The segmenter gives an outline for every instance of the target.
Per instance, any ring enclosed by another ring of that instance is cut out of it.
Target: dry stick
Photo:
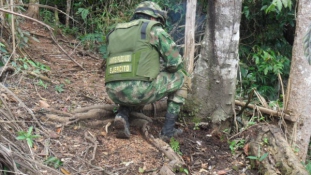
[[[278,76],[280,83],[282,91],[283,99],[283,103],[284,105],[286,104],[285,97],[286,99],[283,83],[282,78],[279,72],[278,75]],[[282,128],[281,130],[284,134],[286,141],[287,139],[287,133],[286,135],[287,131],[287,125],[284,119],[283,115],[281,116],[282,124],[284,127],[284,131]],[[282,113],[284,113],[284,107],[282,110]]]
[[[98,143],[95,137],[94,138],[94,134],[93,136],[90,132],[85,132],[84,136],[86,140],[87,140],[93,143],[94,145],[92,158],[89,160],[90,165],[92,161],[95,160],[95,157]],[[92,136],[93,137],[89,137],[88,134]]]
[[[8,13],[19,16],[32,20],[39,23],[40,24],[46,27],[47,27],[47,28],[50,32],[51,38],[52,36],[52,40],[56,43],[59,48],[60,49],[74,62],[80,67],[84,70],[85,70],[82,66],[71,57],[70,56],[59,44],[56,40],[53,33],[53,28],[52,28],[46,24],[40,21],[24,15],[10,11],[6,10],[2,8],[0,8],[0,11]]]
[[[263,107],[268,108],[269,106],[264,98],[265,97],[263,97],[255,90],[254,92],[259,100],[263,106]]]
[[[0,11],[7,13],[8,13],[18,16],[24,17],[24,18],[32,20],[39,23],[40,24],[46,27],[50,30],[55,30],[53,28],[46,24],[36,19],[29,17],[25,15],[10,11],[6,10],[2,8],[0,8]]]
[[[2,8],[0,8],[0,11],[11,14],[18,16],[19,16],[35,21],[42,25],[44,25],[46,27],[50,30],[52,30],[52,28],[44,23],[40,21],[29,17],[18,13],[16,13],[12,11],[6,10]],[[9,62],[9,61],[14,54],[16,48],[15,47],[13,42],[13,50],[11,55],[9,59],[5,65],[3,69],[4,71],[6,67]],[[0,77],[2,75],[3,71],[0,73]],[[15,36],[14,33],[14,32],[12,33],[13,37]],[[13,41],[14,43],[14,38]]]
[[[45,133],[43,134],[48,135],[46,134],[47,132],[43,127],[38,120],[34,115],[33,111],[26,106],[14,93],[7,88],[1,83],[0,82],[0,87],[4,89],[5,91],[11,95],[18,101],[20,105],[26,109],[28,113],[32,116],[33,119],[38,125],[42,130],[43,131],[45,131]]]
[[[8,64],[13,56],[13,50],[9,58],[3,67],[2,67],[2,70],[1,69],[0,78],[2,76],[3,72],[6,70],[7,67],[8,67]],[[14,49],[13,49],[14,50]]]
[[[27,71],[27,74],[34,76],[43,80],[50,83],[54,84],[56,84],[52,82],[51,79],[48,78],[48,77],[36,74],[36,73],[29,71]]]
[[[33,159],[31,159],[25,156],[29,156],[30,155],[24,152],[26,151],[19,149],[22,147],[19,147],[13,143],[8,139],[7,138],[2,136],[3,139],[7,141],[10,145],[11,149],[13,148],[17,149],[12,152],[15,155],[12,157],[18,157],[20,158],[14,160],[24,160],[26,161],[28,165],[27,165],[21,161],[16,162],[23,167],[33,172],[33,173],[37,173],[39,172],[35,172],[33,165],[35,162],[35,165],[38,165],[47,169],[51,171],[49,172],[54,172],[61,175],[61,173],[60,173],[54,169],[47,166]],[[39,171],[38,169],[37,171]]]
[[[248,100],[242,108],[237,115],[237,116],[241,115],[246,108],[250,102],[252,98],[254,93],[254,89],[251,89],[253,90],[249,93],[248,98]]]
[[[296,117],[292,117],[288,114],[273,110],[262,107],[257,107],[257,109],[261,111],[262,113],[269,114],[272,116],[276,116],[280,117],[280,116],[284,115],[284,117],[285,119],[290,121],[292,122],[296,122],[297,118]],[[244,102],[240,102],[242,101],[235,100],[235,104],[239,106],[246,106],[246,103]],[[252,104],[248,104],[247,107],[249,108],[256,109],[256,107],[256,106]]]
[[[13,5],[16,6],[24,6],[28,7],[29,5],[34,6],[32,5],[37,6],[48,9],[55,10],[65,15],[71,19],[75,22],[80,23],[77,21],[72,17],[66,13],[62,11],[57,8],[51,6],[39,4],[33,3],[29,4],[25,4]]]
[[[81,65],[67,53],[59,44],[55,38],[54,34],[52,30],[50,30],[50,34],[52,39],[58,47],[58,48],[62,50],[63,54],[64,53],[74,62],[82,69],[85,70],[82,66],[83,65]]]
[[[40,99],[46,101],[46,99],[42,97],[39,93],[35,84],[34,85],[36,92]]]

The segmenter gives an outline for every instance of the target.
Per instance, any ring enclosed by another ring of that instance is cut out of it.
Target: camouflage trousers
[[[119,81],[106,83],[106,90],[111,100],[117,104],[127,106],[143,106],[147,104],[152,103],[161,99],[167,96],[168,100],[167,112],[174,114],[178,114],[180,111],[180,107],[185,103],[185,98],[177,92],[183,85],[185,80],[184,73],[181,71],[174,72],[176,73],[160,72],[159,75],[154,80],[150,82],[142,81]]]

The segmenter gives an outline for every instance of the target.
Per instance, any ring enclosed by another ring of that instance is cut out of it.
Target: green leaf
[[[282,0],[283,5],[286,9],[288,6],[288,0]],[[289,1],[290,1],[291,0],[289,0]]]
[[[259,161],[261,161],[265,159],[269,154],[270,153],[266,153],[260,157]]]
[[[281,11],[282,9],[282,1],[280,0],[276,0],[278,10]]]
[[[268,13],[272,11],[275,11],[275,6],[276,5],[272,4],[267,8],[266,7],[265,13]]]
[[[33,126],[32,126],[30,127],[29,128],[27,134],[30,135],[31,135],[33,128]]]
[[[29,138],[33,139],[41,137],[38,135],[31,135]]]
[[[144,173],[144,169],[140,167],[139,168],[139,173]]]
[[[29,138],[26,138],[27,144],[30,145],[28,146],[32,148],[33,146],[33,140]]]
[[[255,156],[248,156],[247,158],[251,159],[252,160],[257,160],[259,158]]]
[[[27,61],[31,66],[36,67],[35,61],[34,63],[32,60],[27,60]]]
[[[18,140],[25,140],[26,138],[26,136],[25,135],[21,135],[15,138]]]
[[[54,162],[59,159],[56,157],[49,157],[45,162],[45,163],[49,163]]]
[[[54,168],[57,169],[63,164],[61,160],[57,159],[54,164]]]

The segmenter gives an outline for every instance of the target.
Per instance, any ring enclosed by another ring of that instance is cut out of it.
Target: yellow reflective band
[[[122,65],[120,66],[114,66],[109,68],[109,73],[112,74],[118,73],[131,72],[132,70],[131,65]]]
[[[131,55],[123,55],[121,56],[117,56],[109,58],[109,64],[108,62],[109,66],[111,64],[121,63],[126,62],[131,62]]]

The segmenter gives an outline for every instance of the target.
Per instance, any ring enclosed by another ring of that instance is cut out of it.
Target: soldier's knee
[[[176,96],[178,96],[186,99],[187,97],[187,88],[183,86],[182,87],[182,88],[176,91]]]

